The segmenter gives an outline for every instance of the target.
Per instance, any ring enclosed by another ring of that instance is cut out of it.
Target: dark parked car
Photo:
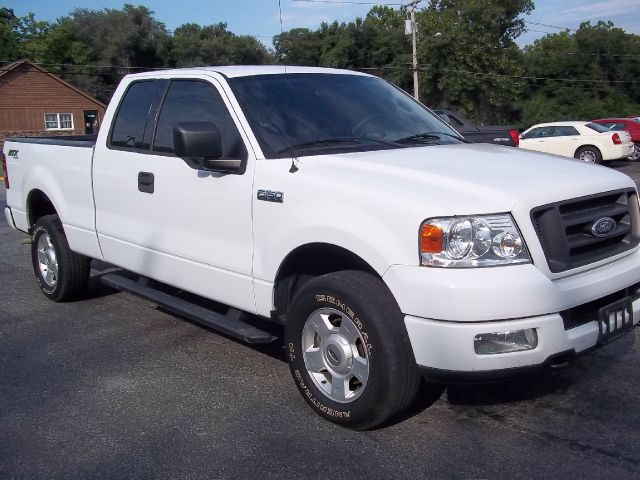
[[[447,110],[433,110],[433,112],[440,116],[443,120],[454,128],[468,140],[474,143],[487,143],[506,146],[518,146],[519,142],[519,133],[517,129],[506,126],[479,126],[474,124],[463,115],[458,112]]]
[[[614,118],[593,120],[594,123],[598,123],[606,127],[611,131],[619,131],[623,130],[629,132],[631,139],[634,143],[634,151],[630,159],[636,161],[640,160],[640,121],[636,118],[633,117],[629,118]]]

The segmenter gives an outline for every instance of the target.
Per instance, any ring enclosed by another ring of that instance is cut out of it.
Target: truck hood
[[[531,207],[600,192],[635,186],[634,182],[626,175],[606,167],[558,156],[525,151],[516,148],[479,144],[428,146],[412,148],[305,157],[300,159],[304,169],[319,169],[321,178],[348,182],[352,188],[369,194],[372,187],[382,195],[399,196],[404,199],[425,202],[432,206],[440,199],[440,208],[454,215],[507,212],[517,207]]]

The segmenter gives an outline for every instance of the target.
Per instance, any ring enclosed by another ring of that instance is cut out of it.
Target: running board
[[[242,321],[237,318],[239,311],[231,308],[228,315],[223,315],[214,311],[195,304],[114,273],[110,273],[101,276],[101,282],[109,287],[132,294],[157,304],[165,309],[235,338],[251,344],[264,343],[270,343],[278,338],[269,333]]]

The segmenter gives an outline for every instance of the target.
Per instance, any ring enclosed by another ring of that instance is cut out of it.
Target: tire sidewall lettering
[[[288,342],[285,348],[287,358],[291,368],[295,383],[305,399],[320,414],[338,422],[342,421],[347,422],[354,418],[350,408],[341,408],[340,404],[324,398],[322,394],[307,378],[309,374],[305,369],[303,356],[296,350],[302,346]],[[313,297],[317,306],[308,311],[305,320],[313,311],[323,307],[329,307],[338,309],[350,318],[364,341],[363,344],[367,353],[367,357],[371,362],[373,347],[370,341],[370,336],[365,329],[365,326],[354,309],[350,307],[348,302],[344,301],[336,296],[327,294],[318,294]],[[357,403],[362,399],[358,399],[352,403]]]
[[[295,369],[293,373],[296,382],[304,397],[320,412],[324,415],[326,415],[335,419],[349,419],[351,416],[351,411],[333,408],[324,405],[314,394],[307,385],[302,374],[299,369]]]
[[[315,301],[321,306],[330,306],[338,309],[345,313],[352,321],[356,326],[364,342],[365,347],[367,351],[367,357],[371,362],[373,355],[373,346],[369,340],[369,334],[365,331],[363,323],[355,312],[349,306],[347,302],[343,302],[338,298],[332,295],[322,294],[317,294],[315,297]]]

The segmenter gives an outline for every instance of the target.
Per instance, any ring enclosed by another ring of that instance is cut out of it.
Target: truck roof
[[[367,74],[351,70],[316,67],[291,66],[277,65],[260,65],[256,66],[244,65],[236,66],[215,66],[193,67],[177,69],[162,69],[127,75],[127,77],[146,77],[160,75],[171,75],[198,74],[215,72],[230,78],[272,74],[295,73],[309,73],[342,74],[368,76]]]

